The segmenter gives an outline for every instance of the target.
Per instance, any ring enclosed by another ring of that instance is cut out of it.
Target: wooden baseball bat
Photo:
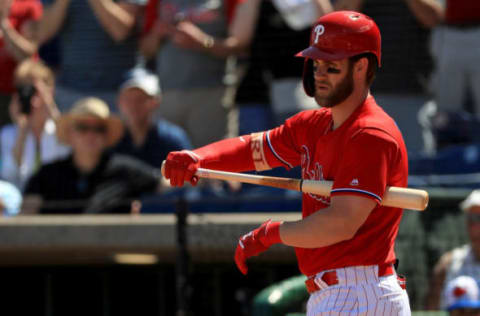
[[[305,193],[310,193],[322,196],[329,196],[334,182],[330,181],[308,180],[268,176],[255,175],[198,168],[195,175],[202,178],[216,179],[230,181],[236,181],[240,182],[267,186],[298,191]],[[426,209],[429,199],[428,192],[423,190],[399,187],[392,187],[388,186],[382,200],[381,204],[384,206],[422,211]],[[165,161],[163,161],[161,171],[164,176],[164,165]]]

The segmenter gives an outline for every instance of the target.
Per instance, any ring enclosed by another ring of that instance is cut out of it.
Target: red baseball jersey
[[[325,108],[301,112],[286,121],[284,125],[264,133],[261,146],[263,152],[258,154],[255,163],[258,170],[266,166],[275,167],[282,166],[289,168],[301,165],[303,179],[320,180],[333,180],[331,196],[342,195],[357,195],[372,199],[378,204],[352,239],[329,246],[314,249],[296,248],[296,252],[300,269],[305,275],[309,276],[324,270],[350,266],[381,264],[395,261],[394,243],[402,216],[402,209],[380,206],[386,186],[407,187],[408,163],[406,148],[401,133],[393,119],[384,112],[376,103],[373,97],[369,96],[339,128],[332,130],[332,120],[331,109]],[[330,198],[311,194],[303,194],[302,209],[303,218],[330,206]]]

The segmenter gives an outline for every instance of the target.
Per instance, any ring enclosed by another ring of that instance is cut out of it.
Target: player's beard
[[[353,65],[349,62],[348,71],[344,79],[339,83],[337,85],[331,93],[326,96],[321,96],[317,93],[315,93],[315,100],[320,106],[330,108],[335,106],[341,103],[351,95],[353,91],[354,86],[353,77]]]

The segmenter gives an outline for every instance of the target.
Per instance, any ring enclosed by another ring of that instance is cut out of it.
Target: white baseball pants
[[[409,301],[407,293],[399,284],[396,274],[386,276],[378,277],[378,266],[359,266],[336,269],[338,281],[338,284],[330,286],[323,284],[321,289],[311,294],[307,304],[307,316],[333,316],[348,315],[375,316],[379,315],[398,316],[410,316],[411,314]],[[322,275],[322,271],[316,275],[315,280],[320,279]]]

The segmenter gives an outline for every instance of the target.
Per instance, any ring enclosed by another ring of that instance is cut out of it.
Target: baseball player
[[[169,154],[165,166],[165,175],[173,186],[182,186],[186,180],[195,185],[198,179],[193,175],[198,167],[237,172],[251,170],[264,170],[282,166],[288,169],[301,165],[303,179],[334,181],[330,197],[303,194],[302,209],[303,220],[295,222],[276,222],[268,220],[259,227],[240,238],[235,254],[235,262],[242,273],[247,274],[246,260],[268,249],[271,245],[279,243],[295,247],[300,270],[308,277],[306,284],[310,297],[307,306],[307,316],[324,315],[410,315],[409,301],[403,283],[399,282],[394,266],[395,261],[394,244],[403,210],[380,205],[387,185],[406,187],[408,174],[407,155],[402,136],[395,123],[376,103],[369,89],[381,60],[381,41],[379,29],[371,18],[355,11],[337,11],[321,17],[313,26],[309,47],[296,55],[305,58],[303,79],[305,92],[316,99],[321,108],[302,112],[286,120],[284,124],[271,130],[220,141],[192,151],[173,152]]]

